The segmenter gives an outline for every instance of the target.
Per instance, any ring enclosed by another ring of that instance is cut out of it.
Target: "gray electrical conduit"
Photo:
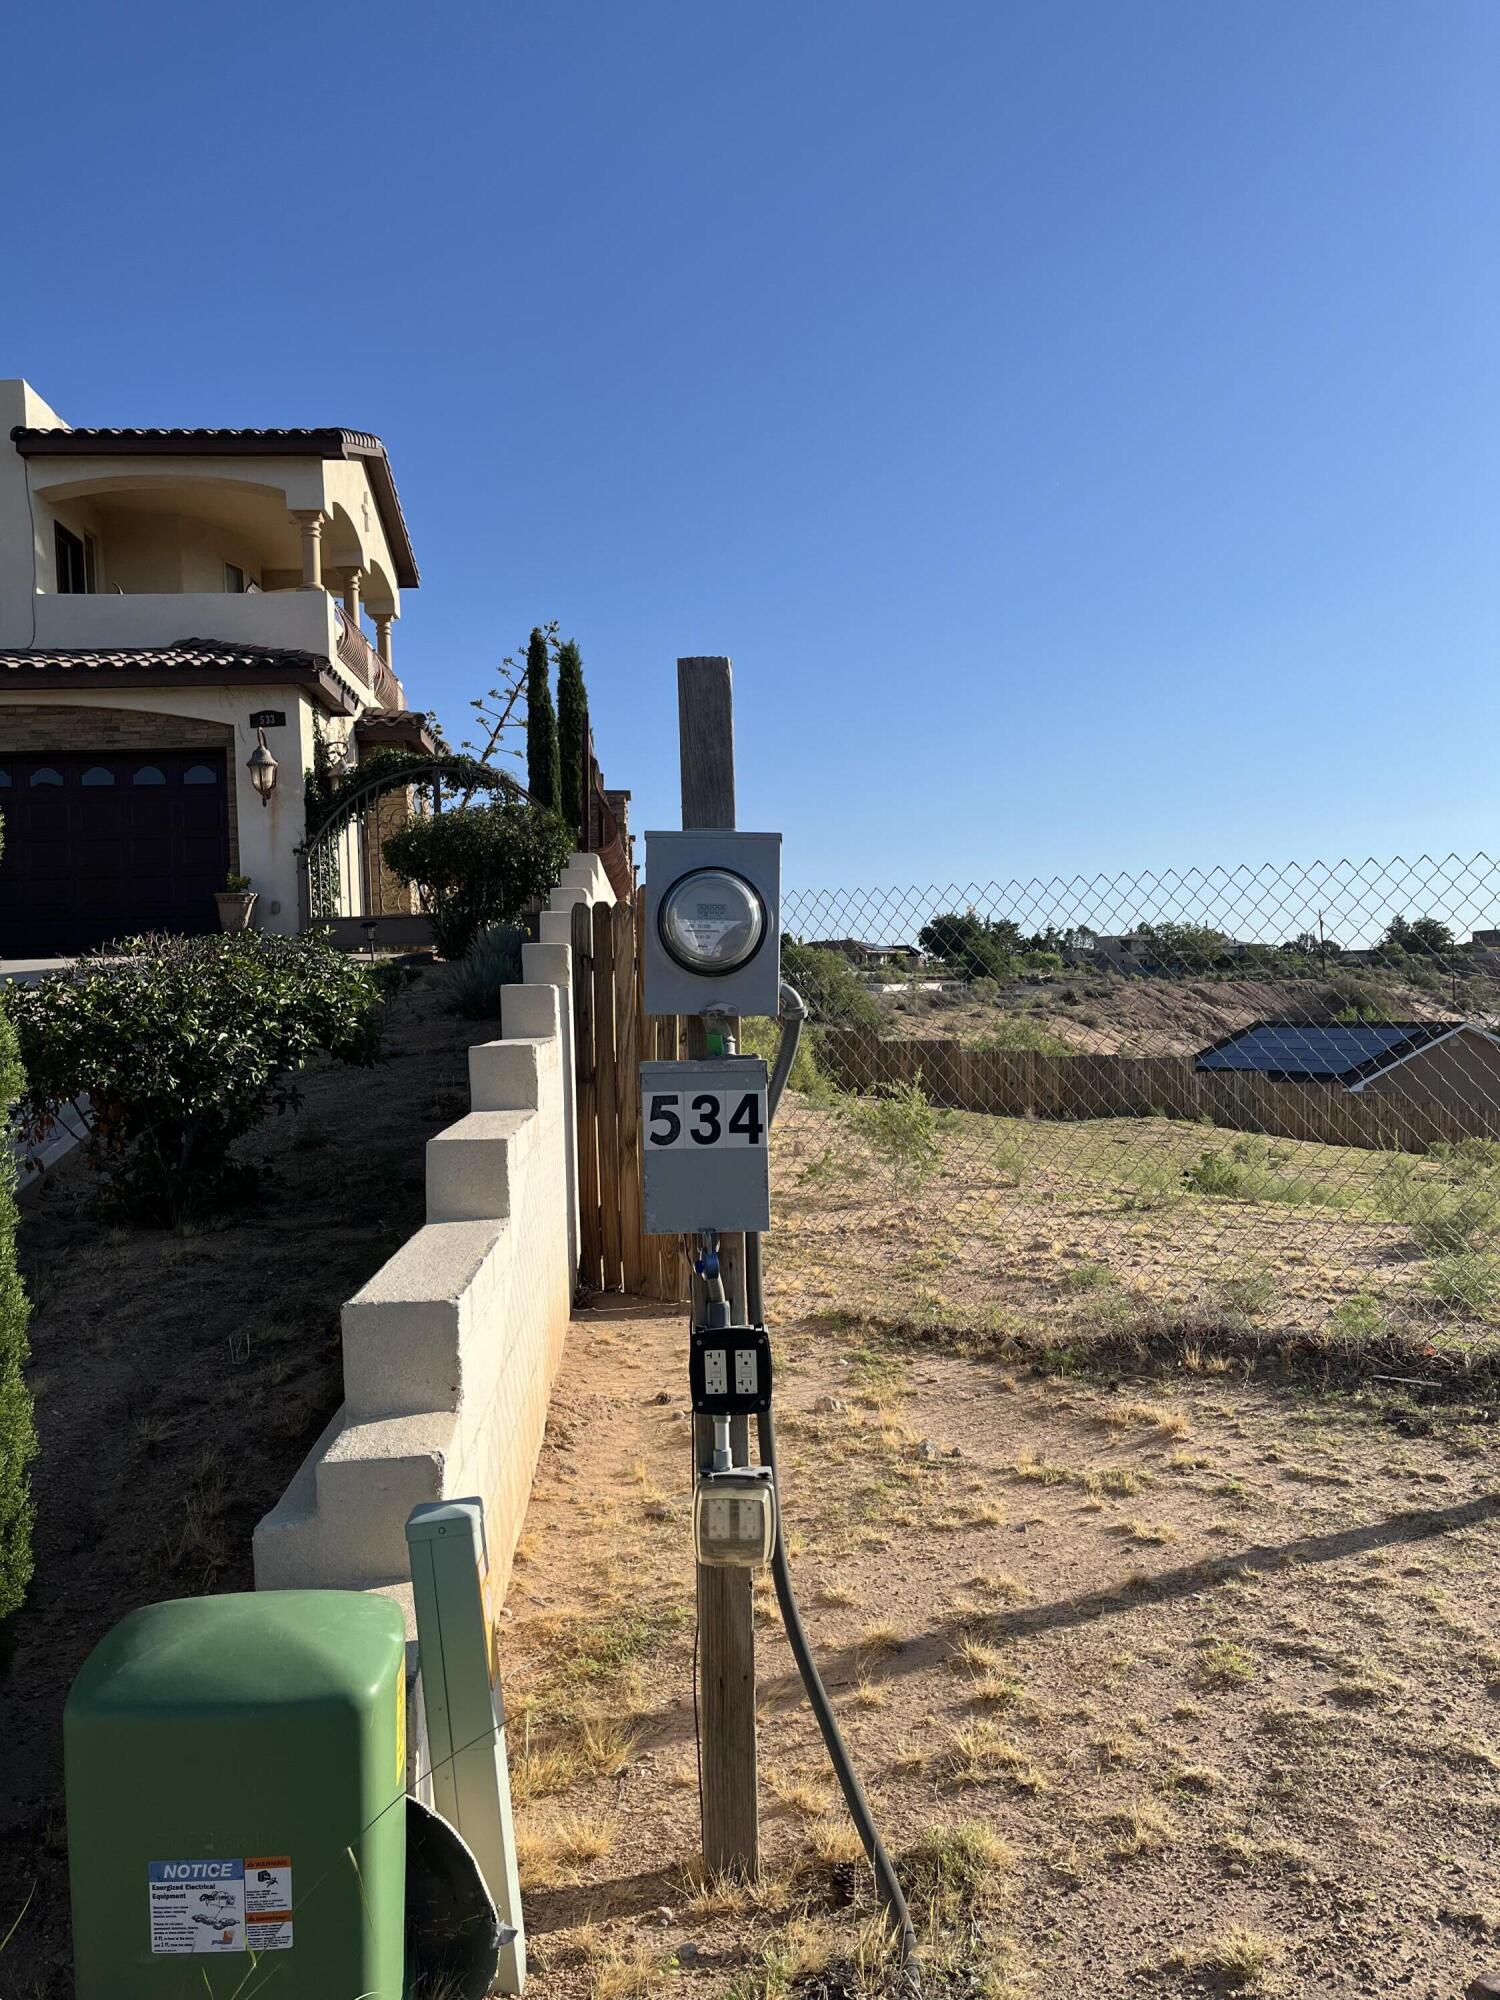
[[[797,1667],[852,1819],[866,1853],[899,1950],[909,1992],[918,1991],[918,1941],[899,1879],[878,1831],[811,1650],[794,1591],[784,1544],[773,1416],[767,1411],[757,1417],[761,1462],[771,1469],[776,1509],[772,1572],[782,1617]],[[795,989],[783,983],[780,993],[782,1033],[768,1088],[768,1123],[772,1120],[791,1073],[807,1011]],[[752,1325],[764,1324],[764,1296],[761,1240],[758,1232],[746,1235],[746,1287],[748,1316]]]

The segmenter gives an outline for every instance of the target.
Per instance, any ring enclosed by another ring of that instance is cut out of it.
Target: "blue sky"
[[[25,373],[72,423],[335,423],[377,430],[389,444],[423,574],[397,634],[409,694],[453,724],[533,621],[556,616],[581,641],[608,781],[633,787],[636,825],[676,824],[675,656],[728,651],[736,662],[741,824],[783,828],[793,883],[908,884],[1252,860],[1495,848],[1500,485],[1500,14],[1487,2],[1131,0],[538,4],[118,8],[82,3],[66,25],[34,6],[7,24],[10,58],[38,87],[8,94],[0,373]]]

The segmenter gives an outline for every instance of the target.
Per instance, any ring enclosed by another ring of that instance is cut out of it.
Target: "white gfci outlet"
[[[758,1376],[757,1357],[754,1349],[737,1349],[735,1357],[735,1394],[743,1396],[754,1396],[758,1389]]]
[[[722,1396],[728,1392],[728,1351],[723,1348],[708,1348],[704,1354],[704,1385],[709,1396]]]

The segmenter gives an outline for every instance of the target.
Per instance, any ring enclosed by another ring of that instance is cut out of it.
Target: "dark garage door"
[[[5,826],[0,861],[0,958],[52,956],[147,931],[205,932],[218,928],[214,893],[223,887],[229,859],[225,755],[219,751],[147,752],[130,755],[0,755],[0,814]]]

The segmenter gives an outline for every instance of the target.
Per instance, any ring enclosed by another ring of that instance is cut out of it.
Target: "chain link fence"
[[[1471,1353],[1500,1327],[1500,866],[1486,855],[886,890],[805,890],[785,896],[785,973],[809,1002],[813,1026],[773,1139],[776,1228],[766,1245],[779,1308],[972,1328],[1062,1348],[1089,1328],[1118,1336],[1152,1328],[1362,1340],[1393,1334],[1433,1355]]]

